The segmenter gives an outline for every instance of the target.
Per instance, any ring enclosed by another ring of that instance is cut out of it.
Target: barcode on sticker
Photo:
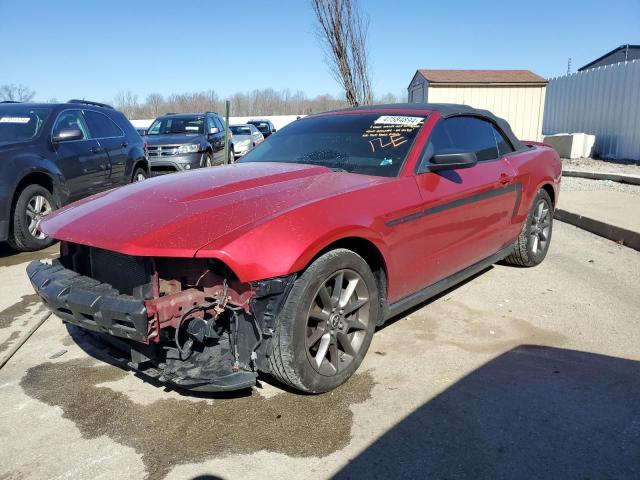
[[[27,117],[4,117],[0,118],[0,123],[14,123],[25,124],[29,122],[31,118]]]
[[[408,116],[381,116],[373,123],[378,124],[395,125],[412,126],[416,126],[420,124],[424,119],[424,117]]]

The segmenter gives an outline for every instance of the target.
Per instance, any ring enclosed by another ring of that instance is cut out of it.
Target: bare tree
[[[344,96],[336,97],[328,94],[318,95],[312,98],[307,97],[303,91],[292,92],[286,89],[278,91],[268,87],[247,92],[239,92],[229,96],[232,116],[261,116],[295,114],[309,114],[347,107],[349,104]],[[154,118],[169,112],[182,113],[193,113],[211,111],[224,112],[224,100],[212,90],[202,92],[174,94],[164,97],[159,94],[153,93],[146,96],[144,102],[138,103],[137,95],[131,92],[122,92],[118,94],[114,101],[117,108],[121,110],[131,119],[147,119]],[[376,103],[396,103],[403,97],[389,93],[375,99]]]
[[[160,109],[163,103],[164,103],[164,99],[162,95],[156,93],[152,93],[147,95],[145,105],[147,108],[150,115],[151,116],[155,117],[159,115]]]
[[[359,10],[356,0],[310,0],[317,22],[317,35],[323,48],[328,66],[333,77],[343,87],[347,102],[353,106],[372,103],[371,80],[368,59],[367,43],[368,21]]]
[[[17,85],[13,84],[7,84],[0,86],[0,100],[7,101],[11,101],[28,102],[32,100],[35,95],[35,91],[31,90],[26,86],[21,84]]]
[[[138,106],[137,95],[136,95],[129,91],[125,92],[119,92],[116,97],[115,101],[116,107],[120,110],[129,118],[133,118],[137,112]]]

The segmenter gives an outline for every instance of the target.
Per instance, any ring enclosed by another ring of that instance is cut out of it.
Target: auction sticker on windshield
[[[381,116],[375,120],[375,124],[397,125],[410,126],[418,126],[424,119],[424,117],[408,116]]]
[[[13,123],[24,124],[29,123],[30,119],[29,117],[4,117],[0,118],[0,123]]]

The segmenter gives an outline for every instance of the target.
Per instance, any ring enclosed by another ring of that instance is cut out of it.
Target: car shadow
[[[541,346],[522,345],[502,354],[471,373],[414,411],[379,438],[335,475],[337,479],[360,478],[534,479],[543,478],[589,479],[594,478],[640,478],[640,362],[584,352]],[[422,381],[417,374],[415,382]]]
[[[399,321],[408,317],[413,313],[429,305],[439,299],[445,297],[452,292],[490,271],[495,267],[491,265],[476,273],[436,295],[405,311],[386,320],[382,325],[377,327],[376,331],[382,330]]]

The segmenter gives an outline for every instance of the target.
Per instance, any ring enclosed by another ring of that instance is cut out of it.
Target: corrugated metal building
[[[573,74],[551,79],[548,86],[544,123],[544,133],[548,134],[581,132],[596,135],[595,154],[602,158],[640,160],[640,60],[631,61],[584,70]]]
[[[612,65],[617,63],[630,61],[640,59],[640,45],[625,44],[618,47],[578,69],[578,71],[582,71],[607,65]]]
[[[436,103],[457,103],[488,110],[508,121],[518,138],[529,140],[541,140],[547,80],[527,70],[439,70],[419,69],[415,74],[408,88],[408,102],[413,103],[431,102]]]

